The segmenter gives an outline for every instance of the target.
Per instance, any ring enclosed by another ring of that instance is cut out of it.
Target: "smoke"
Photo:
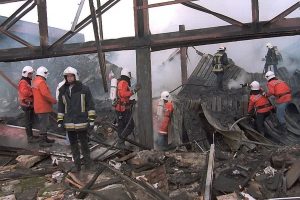
[[[247,82],[247,74],[244,70],[241,74],[236,80],[230,79],[228,83],[228,88],[231,89],[236,89],[241,88],[241,84],[243,84]]]

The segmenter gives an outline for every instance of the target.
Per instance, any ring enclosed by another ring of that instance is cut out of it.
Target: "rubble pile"
[[[300,197],[300,174],[299,170],[300,154],[299,155],[300,146],[295,146],[293,147],[288,147],[265,149],[267,148],[258,148],[254,151],[245,152],[241,151],[236,153],[227,154],[226,160],[223,161],[224,157],[216,156],[215,173],[215,178],[213,184],[213,195],[218,199],[224,199],[221,196],[225,194],[235,195],[239,196],[241,192],[248,194],[255,199],[263,199],[291,197]]]

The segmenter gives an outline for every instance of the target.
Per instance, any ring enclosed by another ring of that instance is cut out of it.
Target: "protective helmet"
[[[77,80],[79,80],[79,75],[76,69],[70,66],[68,67],[64,70],[63,75],[66,76],[67,74],[71,74],[75,75],[75,80],[79,81]]]
[[[48,76],[49,75],[48,70],[46,67],[42,66],[40,66],[37,70],[36,75],[38,75],[44,77],[46,80]]]
[[[255,81],[253,81],[250,85],[251,90],[260,90],[260,86],[259,82]]]
[[[30,66],[25,66],[22,71],[22,76],[24,77],[28,77],[29,72],[30,73],[33,73],[34,71],[32,67]]]
[[[168,100],[166,101],[170,100],[170,93],[167,91],[163,91],[161,94],[161,99],[164,100]]]
[[[221,51],[222,51],[226,50],[226,47],[222,46],[220,46],[218,50]]]
[[[127,76],[127,77],[131,78],[131,73],[128,69],[124,68],[123,68],[121,72],[121,75]]]
[[[266,47],[270,49],[274,47],[273,46],[271,43],[267,43],[266,46]]]
[[[276,77],[274,73],[275,72],[269,71],[265,74],[265,77],[268,81],[273,78]]]

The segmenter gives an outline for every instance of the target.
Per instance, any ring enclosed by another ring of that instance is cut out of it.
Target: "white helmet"
[[[71,74],[75,75],[75,80],[79,81],[77,80],[79,80],[79,75],[76,69],[70,66],[68,67],[64,70],[63,75],[66,76],[67,74]]]
[[[266,46],[266,47],[270,49],[274,47],[273,46],[271,43],[267,43]]]
[[[46,80],[48,76],[49,75],[48,70],[46,67],[42,66],[40,66],[37,70],[36,75],[38,75],[44,77]]]
[[[161,94],[161,99],[164,100],[168,100],[166,101],[170,100],[170,93],[167,91],[163,91]]]
[[[255,81],[253,81],[250,85],[251,90],[260,90],[260,86],[259,82]]]
[[[24,77],[28,77],[28,73],[33,73],[34,71],[32,67],[30,66],[25,66],[22,71],[22,76]]]
[[[221,51],[222,51],[226,50],[226,47],[222,46],[220,46],[218,50]]]
[[[124,68],[123,68],[121,72],[121,75],[127,76],[127,77],[131,78],[131,73],[128,69]]]
[[[265,77],[268,81],[273,78],[276,77],[274,73],[275,72],[269,71],[265,74]]]

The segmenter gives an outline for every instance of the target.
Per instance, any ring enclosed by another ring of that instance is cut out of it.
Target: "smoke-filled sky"
[[[227,23],[213,16],[192,9],[179,4],[149,9],[150,30],[152,34],[166,32],[178,31],[178,26],[184,24],[187,30],[216,26],[228,25]],[[224,44],[227,48],[228,56],[233,59],[236,64],[251,72],[261,72],[264,64],[261,60],[267,52],[265,45],[268,41],[279,47],[285,58],[285,54],[290,55],[289,50],[289,46],[299,42],[300,36],[294,36],[292,37],[286,37],[234,42]],[[122,0],[107,12],[103,16],[103,23],[104,39],[116,38],[134,35],[133,4],[133,0]],[[153,89],[155,96],[158,91],[166,89],[170,90],[180,84],[180,62],[179,57],[168,63],[161,65],[175,49],[152,53]],[[242,22],[249,22],[252,20],[251,5],[251,0],[202,0],[193,2],[198,4],[214,11],[231,17]],[[74,19],[80,0],[47,0],[48,18],[48,25],[54,27],[69,30]],[[287,8],[299,1],[296,0],[259,0],[260,16],[260,20],[270,20]],[[132,69],[134,75],[135,70],[135,51],[122,51],[115,54],[110,61],[122,67],[126,67]],[[0,4],[0,15],[9,16],[24,2],[16,2],[18,3]],[[200,58],[191,47],[188,51],[189,55],[188,69],[190,74]],[[195,47],[202,52],[213,54],[220,44],[206,45]],[[80,32],[85,35],[86,41],[94,40],[92,28],[91,24]],[[22,18],[22,20],[33,22],[37,22],[37,11],[35,9]],[[86,0],[79,21],[89,15],[89,10],[88,1]],[[299,8],[287,17],[299,17],[300,13]],[[149,4],[167,1],[169,0],[148,0]],[[299,67],[294,64],[291,66],[293,69]],[[107,0],[101,2],[103,5]],[[96,0],[94,2],[96,6]]]

